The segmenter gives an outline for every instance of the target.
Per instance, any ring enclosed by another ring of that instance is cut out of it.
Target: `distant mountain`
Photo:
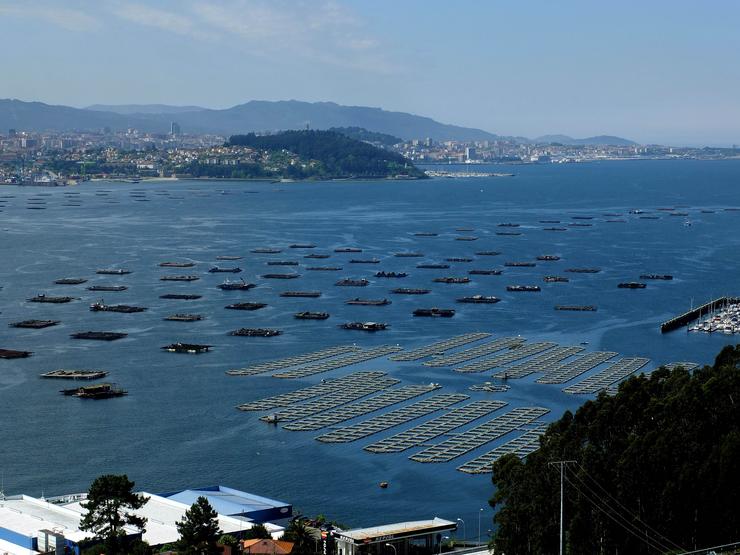
[[[587,146],[598,145],[621,146],[632,146],[638,144],[633,141],[619,137],[604,135],[597,136],[580,139],[576,139],[565,135],[545,135],[532,140],[532,142],[542,144],[557,143],[570,146]]]
[[[205,108],[196,106],[175,106],[160,104],[151,104],[141,105],[137,104],[127,105],[110,105],[97,104],[84,108],[87,110],[109,112],[125,115],[144,114],[177,114],[185,112],[198,111],[206,110]]]

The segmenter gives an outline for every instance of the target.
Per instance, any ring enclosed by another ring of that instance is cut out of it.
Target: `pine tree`
[[[206,497],[200,496],[192,506],[186,511],[182,520],[176,524],[180,537],[179,548],[187,553],[214,554],[221,552],[217,546],[218,539],[222,533],[218,523],[218,514],[209,503]]]

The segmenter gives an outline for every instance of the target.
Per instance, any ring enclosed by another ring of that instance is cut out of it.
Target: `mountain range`
[[[172,106],[159,104],[143,105],[93,105],[84,109],[11,99],[0,99],[0,130],[15,129],[29,131],[48,131],[97,130],[107,127],[116,130],[135,128],[144,132],[169,133],[171,121],[177,121],[183,132],[229,135],[251,132],[269,132],[293,129],[328,129],[334,127],[355,127],[408,139],[430,138],[436,141],[452,140],[465,141],[495,140],[507,138],[479,129],[441,123],[430,118],[402,112],[389,111],[373,107],[340,105],[332,102],[272,101],[252,101],[225,109],[211,109],[194,106]],[[514,138],[520,142],[556,142],[570,145],[603,144],[627,145],[636,143],[618,137],[602,136],[583,139],[575,139],[562,135],[549,135],[533,141],[522,137]]]

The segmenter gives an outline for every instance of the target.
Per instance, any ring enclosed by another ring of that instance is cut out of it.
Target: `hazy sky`
[[[0,96],[82,107],[94,103],[158,103],[226,107],[253,99],[329,100],[344,104],[367,105],[421,114],[446,122],[482,128],[500,134],[530,136],[561,132],[578,137],[600,134],[621,135],[638,141],[671,144],[740,144],[740,0],[623,0],[619,2],[562,0],[345,0],[172,0],[131,2],[120,0],[0,0]]]

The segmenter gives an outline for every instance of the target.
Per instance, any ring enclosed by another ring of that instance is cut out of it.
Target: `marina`
[[[611,364],[603,370],[586,378],[579,382],[563,389],[564,392],[575,394],[594,394],[625,378],[631,374],[641,369],[649,363],[649,359],[641,357],[625,357]]]
[[[489,355],[503,350],[516,347],[524,343],[525,339],[520,337],[503,337],[481,345],[453,353],[436,357],[429,361],[422,363],[426,366],[433,367],[451,366]]]
[[[509,441],[480,456],[465,463],[457,468],[457,470],[470,474],[492,473],[493,463],[505,455],[512,454],[520,458],[525,457],[538,449],[540,437],[544,434],[547,428],[547,424],[540,424],[514,439]]]
[[[558,345],[552,342],[537,342],[535,343],[526,343],[513,348],[508,351],[489,358],[485,358],[455,369],[456,372],[465,373],[477,373],[487,371],[548,350]]]
[[[396,409],[349,426],[334,429],[315,438],[317,440],[324,443],[349,443],[392,428],[444,409],[468,399],[469,395],[461,394],[441,394],[426,398],[412,404]]]
[[[574,360],[561,363],[545,370],[545,374],[535,381],[536,383],[543,384],[558,384],[565,383],[593,369],[618,355],[618,352],[604,351],[597,351],[588,353]]]
[[[685,326],[694,321],[702,318],[707,315],[712,315],[717,312],[723,312],[728,306],[740,304],[740,298],[732,297],[720,297],[715,299],[690,310],[661,324],[660,329],[663,334]],[[703,328],[701,331],[705,331]]]
[[[400,346],[384,345],[382,346],[366,349],[361,349],[339,357],[324,361],[320,361],[292,370],[288,370],[273,374],[273,378],[290,379],[303,378],[309,376],[334,370],[348,366],[386,356],[403,350]]]
[[[288,423],[282,428],[292,431],[314,431],[374,412],[428,393],[440,388],[439,384],[430,384],[428,385],[408,385],[386,391],[368,399],[349,404]]]
[[[483,424],[454,435],[450,438],[427,448],[409,457],[413,461],[425,463],[435,463],[448,462],[497,439],[534,421],[550,412],[546,407],[519,407],[503,414]]]
[[[460,407],[454,408],[442,415],[410,429],[401,432],[366,446],[364,450],[375,453],[395,453],[426,444],[436,438],[485,416],[507,405],[505,401],[491,400],[481,400],[472,402]]]

